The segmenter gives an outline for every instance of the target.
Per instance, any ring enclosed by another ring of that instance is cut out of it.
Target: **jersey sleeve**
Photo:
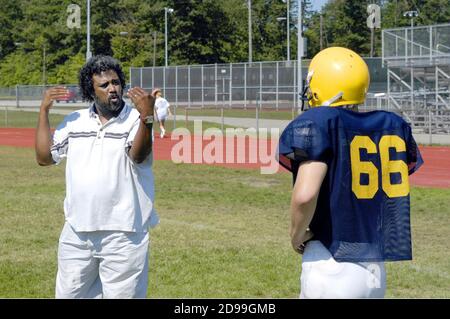
[[[70,123],[75,120],[79,117],[79,113],[75,112],[70,114],[66,116],[63,120],[56,128],[53,134],[52,141],[51,152],[52,158],[55,164],[59,164],[67,155],[69,145],[69,141]]]
[[[279,141],[278,155],[278,159],[281,165],[290,171],[295,173],[298,168],[298,165],[302,162],[311,160],[329,163],[331,149],[330,144],[329,137],[325,129],[323,128],[317,123],[309,119],[303,119],[300,117],[289,124],[282,134]]]
[[[411,127],[407,124],[405,124],[405,135],[407,150],[407,160],[409,175],[413,174],[413,173],[419,169],[424,162],[423,161],[421,154],[412,134],[412,132]]]

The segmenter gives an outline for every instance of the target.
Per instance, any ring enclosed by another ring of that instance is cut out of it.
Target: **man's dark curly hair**
[[[121,85],[122,89],[125,88],[125,77],[123,72],[118,61],[110,56],[101,55],[97,55],[89,59],[86,63],[81,69],[79,73],[79,85],[83,101],[93,102],[95,94],[93,84],[93,74],[99,75],[105,71],[112,70],[116,72],[119,78]]]

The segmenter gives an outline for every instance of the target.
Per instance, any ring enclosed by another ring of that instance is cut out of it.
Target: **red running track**
[[[265,169],[272,173],[277,171],[274,167],[275,162],[272,151],[276,146],[276,140],[271,143],[266,140],[260,140],[260,153],[257,153],[256,139],[228,138],[224,139],[219,138],[210,140],[197,136],[188,139],[184,138],[173,140],[169,137],[162,139],[155,137],[154,150],[154,160],[164,160],[183,159],[187,162],[198,164],[210,164],[236,168]],[[450,147],[439,147],[419,146],[425,163],[420,170],[411,176],[411,185],[440,188],[450,188]],[[19,147],[34,147],[35,128],[0,128],[0,145],[5,145]],[[245,154],[244,158],[238,158],[238,154]],[[230,145],[234,147],[225,147]]]

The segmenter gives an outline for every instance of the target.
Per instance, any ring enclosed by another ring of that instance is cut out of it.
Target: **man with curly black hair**
[[[156,225],[159,219],[154,207],[154,185],[152,169],[152,129],[155,97],[138,87],[130,89],[127,93],[136,108],[128,104],[122,98],[125,85],[125,78],[118,61],[108,56],[93,56],[80,70],[79,83],[83,99],[90,102],[90,107],[68,114],[52,135],[50,128],[48,115],[54,101],[67,94],[67,88],[60,86],[50,88],[45,92],[41,103],[35,144],[37,162],[43,166],[58,164],[66,157],[66,197],[64,203],[65,223],[59,240],[58,255],[58,271],[56,281],[56,298],[145,298],[148,284],[149,228]]]

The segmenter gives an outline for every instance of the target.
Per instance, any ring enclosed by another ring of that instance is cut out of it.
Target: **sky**
[[[311,1],[312,5],[312,9],[315,11],[320,11],[321,7],[326,3],[329,1],[327,0],[313,0]]]

